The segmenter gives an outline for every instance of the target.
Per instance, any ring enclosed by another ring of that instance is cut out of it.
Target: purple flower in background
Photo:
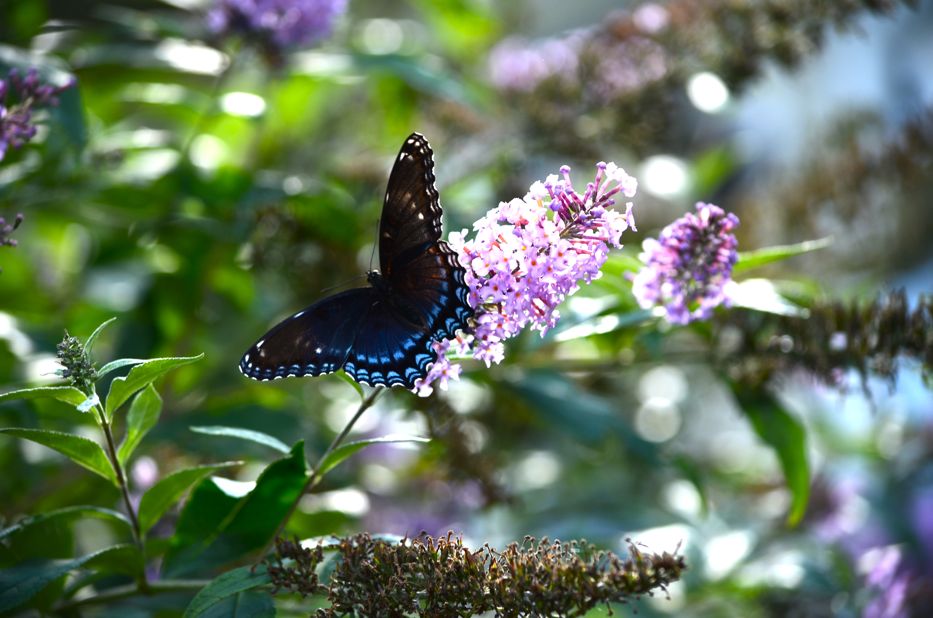
[[[18,213],[12,223],[7,223],[4,217],[0,217],[0,247],[5,246],[10,246],[15,247],[18,242],[14,239],[10,238],[10,236],[20,225],[24,219],[24,216],[20,213]]]
[[[221,35],[237,34],[256,38],[273,51],[277,52],[309,45],[328,36],[331,32],[334,22],[346,9],[347,0],[217,0],[208,14],[208,27],[215,33]]]
[[[491,50],[488,63],[490,80],[493,85],[501,90],[509,91],[530,92],[546,79],[555,78],[573,83],[577,78],[580,48],[584,40],[579,33],[560,39],[550,39],[534,44],[515,38],[504,39]]]
[[[728,291],[733,267],[737,259],[737,241],[733,231],[739,224],[738,217],[714,205],[700,202],[696,204],[696,214],[688,213],[663,229],[658,239],[649,238],[644,241],[641,258],[645,265],[633,279],[633,294],[644,309],[662,304],[665,308],[667,321],[676,324],[684,324],[697,319],[707,319],[718,305],[730,302]]]
[[[668,71],[667,55],[662,47],[651,39],[639,36],[632,36],[619,41],[593,43],[587,51],[588,57],[592,59],[594,70],[594,78],[586,80],[590,89],[598,100],[608,103],[660,79],[666,76]]]
[[[524,198],[501,203],[473,225],[474,237],[467,239],[467,230],[451,234],[449,240],[467,271],[465,279],[470,289],[469,303],[476,309],[474,333],[435,346],[438,358],[424,379],[416,382],[415,391],[424,397],[432,392],[435,380],[444,388],[448,379],[459,377],[459,366],[452,364],[446,354],[452,349],[459,355],[469,354],[489,365],[503,361],[504,342],[528,326],[545,334],[559,319],[558,304],[578,289],[581,281],[588,283],[598,277],[611,247],[620,247],[621,233],[634,226],[631,202],[627,202],[624,213],[611,209],[618,192],[631,199],[637,190],[637,181],[613,163],[599,163],[595,178],[581,195],[575,190],[570,179],[570,167],[563,166],[559,173],[532,185]]]
[[[910,571],[904,568],[901,550],[895,546],[888,546],[883,548],[877,548],[863,556],[863,561],[871,562],[865,581],[868,588],[874,591],[875,595],[863,610],[862,618],[907,618],[910,614],[905,602],[912,579]]]
[[[34,137],[37,131],[32,114],[34,109],[58,105],[58,94],[74,84],[73,80],[62,86],[53,86],[40,83],[37,69],[30,69],[24,76],[18,69],[12,69],[5,80],[0,79],[0,161],[2,161],[9,148],[19,148]]]

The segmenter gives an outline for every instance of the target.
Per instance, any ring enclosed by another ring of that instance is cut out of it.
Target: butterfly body
[[[420,134],[412,134],[404,143],[390,175],[380,226],[380,269],[367,273],[368,287],[352,289],[320,300],[276,325],[249,349],[240,362],[241,373],[259,381],[291,376],[316,376],[342,369],[355,380],[372,385],[413,387],[416,379],[424,377],[435,356],[432,346],[435,341],[453,337],[458,329],[465,328],[474,311],[467,301],[468,289],[464,281],[465,272],[453,250],[441,238],[441,209],[434,181],[432,152],[427,142]]]

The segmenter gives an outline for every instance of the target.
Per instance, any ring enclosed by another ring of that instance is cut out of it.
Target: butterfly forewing
[[[433,153],[426,139],[418,133],[412,133],[402,146],[394,164],[387,187],[380,225],[380,267],[386,278],[393,279],[398,269],[404,269],[406,262],[440,239],[442,228],[441,218],[442,212],[435,184]]]

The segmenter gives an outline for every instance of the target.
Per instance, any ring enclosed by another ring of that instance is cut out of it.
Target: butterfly
[[[441,237],[441,208],[435,184],[433,152],[425,137],[415,132],[404,141],[390,174],[379,229],[379,269],[367,273],[368,287],[355,288],[324,298],[285,319],[262,336],[244,355],[238,367],[245,376],[261,381],[291,376],[317,376],[342,369],[354,380],[374,386],[380,385],[413,387],[416,380],[425,376],[429,365],[437,358],[432,346],[435,341],[454,337],[457,330],[466,329],[473,310],[469,303],[465,272],[452,248]]]

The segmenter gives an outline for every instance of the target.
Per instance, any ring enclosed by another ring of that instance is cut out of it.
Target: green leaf
[[[753,269],[772,263],[780,261],[799,255],[829,247],[833,241],[832,237],[825,238],[788,245],[782,245],[764,248],[752,251],[739,253],[738,260],[733,269],[733,275],[742,274]]]
[[[115,378],[111,384],[109,393],[106,400],[105,411],[108,418],[112,418],[114,411],[129,399],[134,393],[148,385],[167,372],[175,368],[192,363],[203,358],[204,354],[192,357],[183,357],[161,358],[147,360],[131,369],[127,376]]]
[[[394,435],[388,435],[381,437],[351,442],[344,444],[333,451],[322,461],[317,472],[318,476],[322,476],[352,455],[366,447],[373,444],[396,443],[426,443],[431,442],[429,438],[416,436]]]
[[[237,593],[221,601],[200,615],[204,618],[271,618],[276,616],[276,609],[271,591],[265,590],[249,590]]]
[[[177,471],[163,478],[150,488],[142,497],[139,508],[139,522],[142,533],[147,532],[162,516],[184,493],[188,488],[217,470],[242,464],[243,462],[234,461],[215,464],[204,465]]]
[[[127,358],[123,359],[118,359],[107,363],[98,370],[98,379],[120,368],[131,365],[138,365],[147,361],[144,359],[138,359]]]
[[[195,596],[184,612],[184,618],[196,618],[204,615],[207,611],[223,601],[242,592],[270,583],[270,578],[264,566],[255,567],[251,566],[244,566],[232,570],[220,575],[213,580]],[[237,615],[257,615],[255,614],[233,614]]]
[[[810,475],[807,454],[805,429],[797,419],[786,411],[770,394],[762,390],[748,391],[734,387],[737,397],[754,430],[763,441],[774,449],[779,459],[792,500],[788,520],[789,525],[796,525],[805,513],[810,491]]]
[[[93,345],[98,337],[106,326],[107,326],[116,320],[116,317],[112,317],[99,325],[88,338],[85,343],[84,346],[85,351],[89,354],[91,350]]]
[[[223,436],[231,437],[254,442],[271,448],[282,454],[287,454],[291,451],[288,446],[276,438],[265,433],[250,429],[222,426],[193,426],[188,429],[194,432],[208,435]]]
[[[277,460],[268,465],[253,485],[212,478],[202,481],[187,502],[180,517],[172,543],[163,563],[163,573],[171,578],[214,568],[243,557],[263,547],[269,541],[304,489],[308,478],[307,466],[304,455],[304,444],[301,440],[291,450],[288,456]],[[249,491],[243,492],[244,485]]]
[[[162,401],[158,393],[150,383],[134,398],[127,416],[127,433],[118,450],[118,457],[121,463],[125,464],[141,440],[155,425],[161,413]]]
[[[23,399],[52,398],[77,407],[87,399],[86,395],[78,389],[72,386],[43,386],[41,387],[22,389],[0,394],[0,402]]]
[[[47,430],[26,428],[0,428],[0,433],[5,433],[41,444],[62,453],[80,465],[98,474],[116,485],[116,478],[112,467],[102,447],[95,442],[87,438],[63,432]]]
[[[65,523],[76,520],[86,518],[104,519],[121,523],[130,531],[131,523],[123,514],[113,510],[101,507],[81,505],[68,507],[27,517],[0,531],[0,540],[17,534],[35,526],[53,522],[60,522]]]
[[[806,309],[791,302],[781,295],[771,280],[759,278],[754,278],[738,282],[730,294],[730,298],[732,306],[781,315],[805,317],[809,314]]]
[[[365,399],[365,394],[361,385],[350,377],[344,370],[340,370],[336,372],[337,376],[346,382],[353,387],[360,397],[361,401]]]
[[[647,462],[658,462],[658,450],[656,445],[640,437],[616,411],[616,404],[605,398],[583,390],[575,382],[559,372],[547,370],[537,370],[525,373],[520,378],[506,384],[527,406],[533,414],[563,434],[572,436],[582,442],[601,443],[611,436],[616,436],[623,440],[628,451],[641,457]]]
[[[7,611],[23,604],[40,592],[50,583],[69,572],[94,561],[105,560],[113,553],[125,554],[128,548],[136,549],[127,545],[116,545],[76,559],[50,561],[37,564],[35,563],[18,566],[0,571],[0,612]]]

